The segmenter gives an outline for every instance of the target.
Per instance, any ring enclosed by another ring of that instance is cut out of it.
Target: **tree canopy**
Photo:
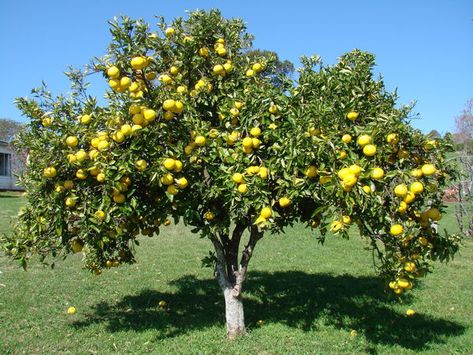
[[[444,159],[452,144],[448,140],[428,138],[408,124],[411,107],[398,105],[396,94],[386,91],[383,81],[373,75],[374,55],[357,50],[342,55],[336,65],[324,65],[319,56],[303,57],[297,83],[288,78],[291,67],[264,51],[249,52],[251,40],[241,19],[224,19],[217,10],[192,12],[187,19],[178,18],[168,25],[161,19],[156,30],[144,22],[124,18],[111,22],[112,41],[107,55],[94,63],[93,70],[103,73],[111,88],[104,94],[108,104],[102,106],[87,93],[84,72],[68,72],[72,85],[70,96],[53,96],[44,87],[36,90],[36,99],[18,99],[17,105],[31,120],[16,143],[29,151],[29,161],[21,180],[28,194],[29,204],[20,214],[14,233],[3,241],[7,252],[25,265],[32,255],[48,256],[83,251],[86,267],[98,274],[108,268],[135,261],[134,252],[140,234],[150,236],[164,232],[171,219],[191,226],[194,232],[210,240],[215,250],[204,261],[214,267],[227,301],[227,321],[232,302],[239,299],[248,264],[258,240],[268,233],[278,233],[294,223],[305,223],[322,242],[328,230],[341,238],[348,238],[348,230],[355,224],[378,260],[377,266],[397,295],[413,287],[415,279],[430,270],[431,260],[448,260],[458,248],[458,237],[440,233],[433,224],[442,217],[442,189],[456,172]],[[251,232],[248,244],[239,250],[244,230]]]

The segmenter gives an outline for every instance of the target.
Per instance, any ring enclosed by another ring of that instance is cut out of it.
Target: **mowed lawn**
[[[87,354],[162,353],[236,353],[244,354],[315,353],[458,354],[471,353],[473,348],[473,242],[466,240],[459,256],[447,265],[436,264],[434,273],[425,278],[417,289],[404,298],[398,299],[385,295],[382,282],[373,270],[371,254],[362,240],[354,234],[349,241],[331,236],[324,246],[319,245],[311,230],[297,226],[278,236],[267,235],[257,246],[245,287],[245,307],[248,335],[234,342],[226,341],[224,323],[224,303],[210,269],[201,268],[201,258],[208,253],[210,242],[191,234],[186,227],[180,225],[166,227],[159,237],[141,238],[141,246],[137,248],[137,264],[108,270],[98,277],[82,269],[81,256],[76,255],[57,261],[55,270],[45,268],[36,262],[25,273],[15,262],[0,256],[0,353],[62,353]],[[0,193],[0,232],[9,232],[9,216],[14,215],[23,202],[21,195]],[[452,213],[443,218],[443,226],[455,231],[454,217]],[[417,311],[415,317],[406,317],[405,312],[409,307]],[[66,312],[69,306],[77,307],[77,314],[69,316]],[[164,310],[157,306],[164,299],[169,306]],[[261,327],[256,324],[259,319],[265,322]]]

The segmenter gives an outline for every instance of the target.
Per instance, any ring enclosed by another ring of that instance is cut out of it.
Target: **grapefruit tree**
[[[193,227],[193,231],[210,240],[215,251],[204,261],[213,266],[225,299],[228,336],[232,338],[245,332],[241,293],[249,262],[257,243],[265,234],[281,232],[288,225],[301,222],[317,231],[321,242],[328,231],[345,238],[351,226],[355,224],[379,260],[377,266],[394,292],[399,295],[413,287],[416,279],[426,273],[432,260],[447,260],[457,251],[458,237],[439,233],[435,225],[442,213],[442,189],[455,172],[444,158],[451,144],[441,139],[430,140],[409,125],[410,107],[398,106],[396,94],[386,91],[382,80],[373,76],[374,56],[357,50],[342,56],[337,64],[326,66],[316,57],[304,58],[296,84],[283,76],[275,84],[272,58],[247,56],[252,41],[241,20],[223,18],[218,11],[198,11],[167,24],[161,19],[155,32],[144,21],[125,18],[111,23],[112,42],[106,56],[93,62],[94,71],[102,73],[109,86],[103,106],[86,92],[85,73],[73,71],[68,74],[73,84],[70,96],[53,97],[45,88],[34,90],[35,98],[18,98],[17,105],[31,121],[16,141],[19,147],[28,151],[29,158],[20,182],[26,189],[29,203],[19,216],[14,232],[3,240],[5,251],[26,266],[27,260],[37,253],[41,258],[82,251],[86,267],[97,274],[108,268],[135,261],[134,250],[138,235],[158,235],[172,219]],[[241,237],[249,231],[246,244]]]

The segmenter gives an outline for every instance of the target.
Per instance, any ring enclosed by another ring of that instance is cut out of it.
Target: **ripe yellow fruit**
[[[105,181],[106,177],[104,173],[99,173],[98,175],[97,173],[96,180],[101,183]]]
[[[339,153],[338,158],[341,160],[345,159],[347,156],[347,154],[345,150],[341,150]]]
[[[363,152],[365,156],[371,157],[375,155],[377,150],[376,145],[370,144],[368,144],[363,147]]]
[[[257,62],[252,65],[251,69],[257,73],[261,71],[262,71],[263,67],[261,63]]]
[[[168,99],[164,101],[162,106],[164,110],[168,111],[172,111],[175,107],[176,103],[175,100],[171,99]]]
[[[175,169],[176,165],[176,161],[174,159],[170,158],[166,158],[163,163],[164,167],[168,170],[171,170]]]
[[[175,29],[171,27],[167,27],[169,28],[166,28],[164,32],[167,38],[172,37],[175,33]]]
[[[384,176],[384,170],[382,168],[376,167],[377,168],[373,168],[370,175],[372,179],[378,180],[383,178]]]
[[[369,135],[363,134],[365,135],[360,135],[357,140],[357,144],[363,147],[371,143],[372,141],[372,137]]]
[[[167,186],[172,184],[174,181],[173,175],[170,173],[166,173],[168,174],[163,175],[160,180],[162,184]]]
[[[351,222],[351,217],[347,215],[343,215],[345,216],[342,216],[342,220],[343,224],[350,224]]]
[[[124,141],[125,139],[125,135],[120,131],[119,131],[112,134],[112,138],[115,142],[120,143]]]
[[[430,176],[436,173],[437,170],[433,164],[424,164],[421,169],[422,173],[426,176]]]
[[[68,136],[66,139],[66,145],[73,148],[77,146],[78,144],[78,138],[75,136]]]
[[[227,73],[231,72],[233,68],[232,64],[230,61],[224,64],[223,65],[224,68]]]
[[[200,136],[196,136],[195,140],[195,144],[199,146],[204,146],[206,143],[206,138],[204,136],[198,135]]]
[[[262,209],[260,213],[260,216],[266,219],[270,218],[272,215],[272,211],[270,207],[266,207],[262,208]]]
[[[416,178],[420,178],[424,175],[423,174],[421,169],[413,169],[410,173],[411,176]]]
[[[94,215],[97,219],[101,220],[105,219],[106,214],[105,213],[103,210],[97,210],[94,214]]]
[[[175,180],[176,185],[181,189],[183,189],[187,187],[188,185],[188,181],[185,177],[181,177],[181,178]]]
[[[42,125],[45,127],[50,127],[52,123],[52,119],[50,117],[46,117],[42,119]]]
[[[120,88],[122,89],[126,89],[130,87],[132,82],[130,78],[128,77],[122,77],[120,80]]]
[[[145,120],[149,122],[154,121],[156,117],[156,111],[152,109],[146,109],[144,110],[143,111],[143,115]]]
[[[141,171],[143,171],[147,168],[148,164],[145,160],[141,159],[135,162],[135,164],[136,168]]]
[[[404,270],[408,272],[414,272],[416,269],[416,264],[412,262],[406,262],[404,265]]]
[[[366,185],[365,184],[362,188],[364,192],[368,194],[371,193],[371,189],[370,186]]]
[[[222,47],[218,47],[216,51],[218,55],[222,57],[226,56],[227,52],[226,48],[221,46]]]
[[[132,58],[130,62],[131,65],[134,70],[140,70],[146,67],[149,63],[147,59],[145,57],[141,56],[137,56],[137,57]]]
[[[86,152],[82,149],[80,149],[75,155],[78,162],[83,162],[86,158],[87,160],[88,155],[87,152]]]
[[[409,280],[402,278],[398,280],[397,281],[399,287],[404,289],[405,288],[409,288],[411,284],[411,282]]]
[[[208,57],[209,55],[209,49],[207,47],[204,47],[200,48],[198,52],[201,57]]]
[[[400,184],[396,186],[395,185],[394,192],[397,197],[403,198],[407,195],[408,191],[408,189],[406,185],[404,184]]]
[[[71,208],[75,206],[76,204],[76,198],[72,197],[68,197],[67,199],[66,197],[65,203],[67,207]]]
[[[177,66],[171,66],[170,71],[171,75],[175,75],[179,74],[180,70]]]
[[[313,178],[317,175],[318,171],[318,170],[315,166],[311,165],[306,169],[304,174],[309,178]]]
[[[250,137],[245,137],[242,141],[242,143],[243,147],[248,148],[253,148],[253,139]]]
[[[244,182],[245,180],[243,174],[239,173],[234,173],[232,176],[233,183],[234,182],[238,184],[240,184]]]
[[[179,191],[175,185],[169,185],[166,190],[167,193],[171,195],[176,195]]]
[[[410,185],[409,190],[413,193],[417,195],[418,194],[422,193],[424,189],[424,185],[420,182],[419,181],[415,181]]]
[[[408,206],[406,202],[405,201],[401,201],[398,208],[398,212],[402,213],[406,212]]]
[[[255,72],[254,70],[250,69],[248,69],[245,74],[247,77],[254,77],[256,73]]]
[[[252,138],[252,148],[257,149],[260,147],[261,143],[261,141],[257,138]]]
[[[209,211],[208,211],[204,213],[204,219],[206,219],[208,221],[213,221],[215,218],[215,214],[213,212]]]
[[[248,187],[246,183],[243,183],[239,184],[237,188],[238,192],[242,193],[243,194],[247,193],[248,191]]]
[[[126,198],[124,194],[120,193],[116,194],[113,194],[113,201],[116,203],[120,204],[125,202]]]
[[[348,134],[344,134],[342,137],[342,142],[346,143],[347,144],[351,142],[352,140],[352,136]]]
[[[82,169],[78,169],[76,173],[76,177],[80,180],[85,180],[87,177],[87,172]]]
[[[261,135],[261,129],[258,127],[253,127],[250,131],[250,135],[254,136],[252,137],[257,137]]]
[[[356,176],[354,174],[348,173],[350,174],[345,175],[342,181],[343,186],[346,187],[350,188],[356,184],[358,180]]]
[[[188,90],[186,86],[185,85],[181,85],[176,88],[176,92],[180,94],[184,94],[187,93]]]
[[[176,172],[177,173],[182,171],[183,167],[183,163],[179,160],[175,160],[175,166],[173,170],[173,172]]]
[[[67,314],[72,315],[76,314],[77,312],[76,308],[74,307],[69,307],[67,310]]]
[[[279,111],[279,109],[277,105],[273,104],[272,103],[268,110],[271,114],[277,114]]]
[[[284,208],[289,206],[291,203],[291,202],[290,198],[286,197],[281,197],[278,201],[280,206]]]
[[[391,133],[387,135],[386,138],[387,143],[391,144],[393,145],[398,143],[399,142],[399,138],[397,134],[395,133]]]
[[[81,116],[80,117],[80,121],[81,123],[86,125],[90,123],[92,118],[91,119],[91,115],[86,114]]]
[[[225,75],[225,73],[226,73],[224,68],[223,65],[218,64],[213,67],[213,73],[216,75]]]
[[[140,125],[136,124],[132,126],[132,134],[142,129],[143,127]]]
[[[402,234],[404,230],[403,226],[399,224],[395,224],[391,226],[390,230],[390,234],[394,236],[396,236]]]
[[[359,114],[359,113],[352,111],[347,114],[347,118],[352,121],[356,120],[358,118]]]
[[[121,126],[120,131],[124,136],[127,136],[131,134],[132,132],[132,128],[129,124],[125,124]]]
[[[238,117],[240,113],[239,109],[238,109],[234,107],[235,108],[230,109],[230,114],[234,117]]]
[[[406,312],[406,316],[409,316],[410,317],[415,315],[416,314],[415,310],[411,309],[407,309]]]
[[[258,175],[260,176],[260,178],[264,180],[268,178],[268,169],[265,167],[260,167]]]
[[[363,169],[359,166],[355,164],[352,165],[348,168],[350,173],[354,174],[355,176],[359,176],[361,174],[362,170]]]
[[[76,155],[71,153],[72,154],[68,154],[67,157],[68,160],[71,164],[76,162],[77,160],[77,159]]]
[[[405,196],[403,201],[408,204],[409,204],[415,200],[416,196],[413,192],[409,191],[406,196]]]
[[[112,66],[107,69],[107,76],[111,79],[115,79],[119,77],[120,75],[120,71],[116,66]]]
[[[102,140],[99,142],[97,147],[99,151],[104,151],[108,149],[109,147],[109,142],[106,140]]]
[[[55,167],[48,167],[43,170],[43,175],[48,178],[53,178],[57,175],[57,171],[56,171]]]
[[[339,231],[339,230],[343,228],[343,223],[340,221],[336,220],[332,222],[330,226],[330,230],[335,233]]]

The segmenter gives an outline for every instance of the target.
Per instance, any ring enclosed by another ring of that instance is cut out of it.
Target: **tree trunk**
[[[228,338],[232,340],[246,333],[244,318],[244,312],[242,300],[240,295],[236,296],[234,294],[234,288],[227,288],[224,290],[225,304],[225,309],[227,330],[227,334]]]
[[[229,339],[234,339],[246,333],[244,318],[244,312],[241,294],[242,288],[246,275],[248,264],[257,241],[262,237],[262,233],[253,225],[250,229],[250,239],[248,243],[245,247],[239,265],[237,262],[237,257],[238,249],[242,234],[244,230],[244,225],[237,224],[231,239],[224,235],[214,236],[210,238],[215,247],[216,255],[216,259],[215,272],[217,280],[223,292],[225,301],[225,314],[227,329],[227,335]]]

